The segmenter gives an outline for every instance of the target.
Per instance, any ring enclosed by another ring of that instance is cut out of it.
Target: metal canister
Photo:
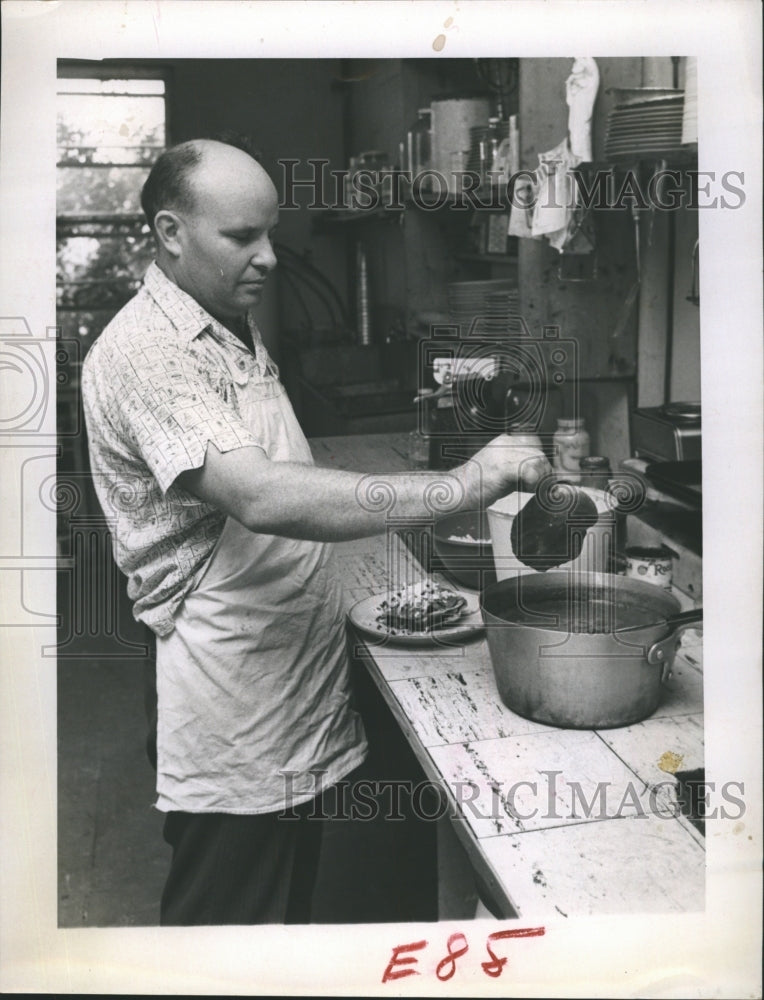
[[[587,456],[580,459],[581,485],[587,486],[591,488],[603,491],[607,490],[609,480],[612,476],[612,472],[609,460],[605,457],[599,456]]]
[[[433,100],[431,104],[431,125],[432,129],[431,168],[440,174],[448,190],[452,192],[457,191],[457,180],[452,174],[452,153],[471,149],[471,128],[488,124],[490,102],[488,97],[475,97],[445,98]]]
[[[677,554],[666,545],[652,547],[638,546],[627,547],[625,551],[626,563],[625,576],[631,578],[656,585],[667,590],[671,588],[673,571],[673,559]]]

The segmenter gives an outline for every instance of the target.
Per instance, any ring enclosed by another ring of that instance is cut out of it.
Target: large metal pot
[[[702,609],[681,613],[679,602],[670,594],[653,585],[609,574],[551,572],[526,574],[490,585],[481,592],[480,604],[497,685],[502,700],[514,713],[561,728],[589,729],[625,726],[650,716],[660,704],[662,681],[668,679],[681,632],[702,619]]]

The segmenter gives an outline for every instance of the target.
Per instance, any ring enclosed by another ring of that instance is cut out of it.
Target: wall
[[[561,282],[557,276],[558,254],[543,241],[519,240],[521,307],[535,333],[545,324],[559,324],[563,336],[574,336],[578,344],[581,374],[587,380],[580,387],[580,407],[592,435],[592,453],[606,454],[614,465],[632,452],[628,432],[630,410],[636,405],[662,405],[667,387],[671,399],[699,399],[700,387],[699,309],[685,300],[692,283],[692,251],[697,235],[697,213],[684,209],[672,213],[673,233],[666,212],[642,212],[639,224],[641,267],[638,307],[627,314],[624,302],[637,279],[634,223],[628,210],[594,213],[598,243],[598,278],[578,284]],[[533,170],[538,164],[538,154],[556,146],[566,136],[568,111],[564,83],[572,68],[571,59],[530,59],[521,61],[520,116],[521,166]],[[601,78],[592,124],[594,163],[604,165],[604,145],[608,116],[617,96],[608,90],[620,87],[673,86],[674,65],[670,57],[648,58],[596,58]],[[611,335],[623,324],[617,340]],[[678,86],[683,85],[680,62]],[[671,368],[666,378],[667,357]]]
[[[670,383],[670,401],[694,401],[700,399],[700,313],[698,304],[688,301],[693,283],[693,251],[698,235],[698,222],[697,211],[685,209],[677,213],[675,237],[675,266],[673,308],[673,326]]]
[[[306,162],[310,157],[330,160],[330,168],[338,169],[345,164],[344,133],[344,90],[339,86],[340,60],[312,59],[230,59],[179,59],[159,62],[140,60],[139,65],[161,65],[169,70],[168,131],[172,143],[229,130],[249,135],[260,150],[263,162],[282,196],[284,191],[284,171],[278,161],[291,158],[300,161],[294,172],[298,179],[312,176]],[[313,197],[310,189],[295,189],[296,210],[282,210],[276,239],[299,253],[308,252],[313,263],[320,268],[346,298],[346,260],[343,242],[313,232],[312,212],[306,210]],[[273,353],[278,354],[279,344],[273,329],[276,324],[287,331],[307,325],[291,285],[277,271],[264,299],[261,322],[264,337]],[[329,324],[327,310],[313,297],[307,301],[316,325]]]
[[[699,236],[698,211],[686,208],[676,213],[674,273],[672,352],[670,379],[670,401],[689,401],[700,400],[701,395],[700,314],[699,305],[688,300],[692,290],[693,278],[693,251]],[[684,87],[685,60],[680,60],[678,67],[678,85]]]
[[[640,406],[660,406],[666,401],[696,401],[700,399],[700,311],[698,305],[688,301],[693,285],[693,251],[698,235],[697,211],[683,207],[671,213],[658,211],[646,213],[641,228],[644,251],[640,305],[638,371],[639,387],[638,397]],[[689,183],[685,180],[683,190],[689,198]]]
[[[700,399],[700,319],[698,306],[687,301],[692,285],[692,254],[698,232],[697,211],[683,207],[672,213],[671,221],[667,212],[644,213],[641,237],[645,248],[640,303],[638,373],[638,400],[640,407],[661,405],[666,401],[692,401]],[[675,83],[683,89],[685,60],[677,60],[676,68],[669,57],[643,58],[643,86],[672,87]],[[684,171],[694,165],[689,160],[678,167]],[[689,187],[685,177],[682,189],[689,194]]]
[[[608,456],[613,467],[630,454],[628,426],[636,367],[636,308],[629,312],[626,303],[636,280],[635,232],[629,211],[593,211],[597,243],[597,274],[593,280],[577,282],[559,280],[560,254],[545,240],[519,239],[519,274],[521,310],[534,335],[539,336],[543,325],[559,325],[562,338],[573,338],[578,348],[578,377],[589,381],[579,383],[577,399],[572,392],[563,393],[562,415],[583,414],[590,434],[592,453]],[[521,168],[533,170],[539,165],[538,155],[556,147],[567,136],[568,108],[565,97],[565,83],[574,62],[572,58],[521,60],[520,113]],[[615,99],[609,88],[642,85],[642,61],[637,58],[597,58],[600,82],[592,120],[593,162],[603,164],[607,118]]]

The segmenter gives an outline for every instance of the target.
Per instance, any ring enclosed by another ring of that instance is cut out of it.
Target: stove
[[[702,458],[701,439],[701,405],[696,402],[676,402],[657,407],[636,408],[632,413],[632,425],[631,430],[633,454],[637,457],[657,461],[696,461]]]

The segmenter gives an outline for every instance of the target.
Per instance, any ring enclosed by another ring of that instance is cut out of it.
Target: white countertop
[[[679,651],[662,703],[652,717],[629,727],[599,731],[562,730],[521,718],[500,702],[487,647],[481,635],[453,649],[393,646],[359,638],[356,647],[431,782],[445,790],[455,831],[502,915],[526,918],[614,913],[700,911],[704,906],[704,837],[679,810],[674,772],[703,768],[703,682],[699,643],[691,641]],[[409,582],[421,572],[407,549],[392,535],[339,544],[336,552],[346,589],[347,605],[387,589],[391,566],[397,582]],[[375,435],[362,438],[331,438],[312,442],[318,462],[336,467],[393,473],[406,468],[405,435]]]

